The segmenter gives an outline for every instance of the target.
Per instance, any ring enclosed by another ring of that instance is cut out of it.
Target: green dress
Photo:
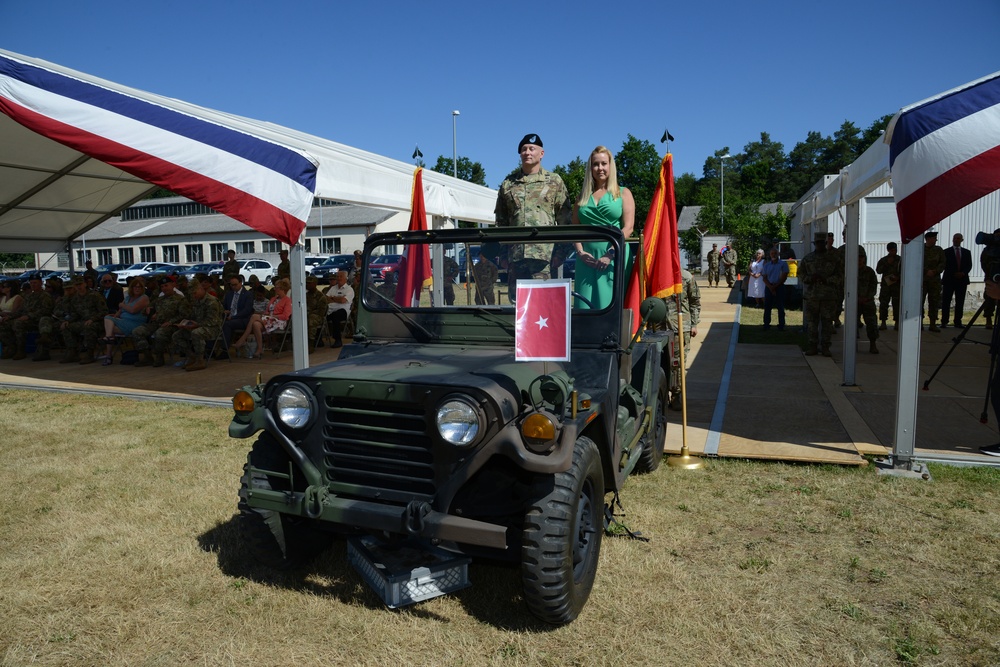
[[[574,290],[590,302],[594,309],[603,309],[613,301],[614,269],[617,258],[612,258],[611,263],[607,269],[601,270],[586,265],[578,258],[575,269],[575,281]],[[581,224],[612,227],[622,230],[623,201],[621,197],[614,199],[609,191],[596,204],[592,195],[587,203],[578,209],[578,219]],[[602,257],[607,251],[610,244],[606,242],[582,242],[582,249],[596,258]],[[578,299],[575,307],[587,307],[586,303],[582,302]],[[626,266],[627,264],[627,246],[626,248]]]

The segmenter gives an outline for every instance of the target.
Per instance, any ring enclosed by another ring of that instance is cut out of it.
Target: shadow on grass
[[[238,525],[238,515],[234,514],[229,520],[217,524],[197,537],[199,548],[216,556],[220,572],[236,580],[246,580],[278,588],[332,598],[346,604],[394,613],[403,613],[426,619],[447,620],[423,608],[420,603],[397,609],[388,608],[377,593],[369,588],[360,573],[356,572],[347,557],[346,540],[339,537],[333,540],[333,545],[302,566],[282,570],[269,568],[253,560],[248,550],[244,548]],[[522,599],[519,568],[514,565],[476,560],[469,567],[469,576],[472,586],[450,594],[476,619],[499,629],[526,632],[544,632],[556,629],[532,617]]]

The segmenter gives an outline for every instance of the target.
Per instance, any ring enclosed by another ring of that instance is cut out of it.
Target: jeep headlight
[[[482,429],[482,414],[478,407],[468,399],[456,397],[449,397],[438,408],[436,415],[436,425],[439,433],[444,440],[453,445],[464,446],[474,442]]]
[[[300,386],[290,385],[281,389],[275,400],[275,413],[280,422],[291,428],[302,428],[310,422],[314,413],[313,402],[310,397]]]

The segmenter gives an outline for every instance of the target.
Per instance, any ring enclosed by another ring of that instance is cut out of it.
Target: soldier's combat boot
[[[143,366],[152,366],[152,359],[149,350],[138,350],[138,356],[136,362],[134,366],[138,367]]]
[[[74,348],[69,348],[71,349],[67,349],[64,357],[59,363],[63,364],[74,363],[78,363],[80,359],[78,350]]]
[[[45,361],[51,359],[49,352],[50,340],[47,335],[40,335],[36,343],[36,351],[32,358],[33,361]]]
[[[887,324],[885,320],[883,320],[880,325],[879,328],[879,330],[887,330]]]
[[[928,331],[933,332],[940,332],[940,328],[938,327],[936,323],[936,319],[931,319],[929,324]]]
[[[21,360],[26,358],[25,342],[21,342],[16,345],[16,348],[11,360]]]
[[[206,369],[207,365],[205,359],[202,357],[200,357],[184,366],[184,371],[194,371]]]
[[[985,315],[985,320],[984,327],[988,329],[992,329],[993,327],[993,321],[992,316],[988,315],[986,317]]]
[[[84,349],[81,354],[81,357],[78,363],[82,365],[93,363],[94,361],[94,354],[92,349]]]
[[[870,345],[869,352],[872,354],[879,354],[879,351],[877,347],[876,341],[872,340],[871,342],[870,340]]]
[[[162,367],[164,364],[164,353],[155,351],[152,354],[152,367]]]

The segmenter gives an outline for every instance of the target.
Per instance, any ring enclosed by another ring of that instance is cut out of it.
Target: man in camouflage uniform
[[[730,242],[721,256],[722,264],[723,262],[728,287],[732,287],[736,284],[737,269],[736,267],[738,259],[737,252]]]
[[[846,227],[842,231],[842,237],[845,242],[841,246],[834,248],[840,263],[840,272],[842,276],[846,275]],[[840,282],[840,293],[834,323],[835,327],[841,327],[840,317],[844,310],[845,286],[843,279]],[[865,259],[866,261],[867,256],[863,246],[859,244],[858,247],[859,259]],[[827,233],[827,245],[828,249],[833,248],[833,232]]]
[[[289,252],[283,249],[279,251],[280,261],[276,271],[274,282],[283,278],[290,278],[290,263],[288,258]]]
[[[932,332],[940,332],[937,322],[941,301],[942,288],[941,281],[941,274],[945,267],[945,257],[944,250],[936,245],[938,232],[934,231],[929,231],[924,234],[925,244],[923,270],[923,290],[921,304],[926,298],[929,324],[928,330]]]
[[[890,303],[891,303],[894,323],[894,329],[898,330],[898,319],[900,292],[901,260],[897,252],[897,243],[889,242],[886,247],[888,254],[879,260],[875,269],[877,273],[881,275],[881,283],[879,297],[880,330],[886,330]]]
[[[189,282],[190,308],[190,317],[179,322],[172,334],[171,339],[174,346],[188,360],[184,367],[184,371],[198,371],[206,368],[205,350],[208,342],[216,340],[222,329],[224,311],[221,302],[207,292],[208,283],[195,279]]]
[[[455,304],[455,288],[454,290],[455,281],[460,273],[459,267],[457,261],[451,257],[445,256],[443,263],[443,278],[444,282],[443,289],[445,304],[450,306]]]
[[[162,293],[156,300],[155,311],[148,323],[138,326],[132,334],[139,357],[135,365],[160,367],[164,365],[164,354],[180,321],[188,318],[191,312],[191,307],[187,299],[175,291],[175,279],[169,275],[159,280]],[[150,335],[154,339],[151,352]],[[221,320],[219,326],[221,330]]]
[[[866,264],[866,255],[859,253],[858,284],[858,294],[857,298],[858,316],[864,321],[866,333],[870,343],[869,353],[879,354],[876,342],[879,336],[876,316],[875,297],[878,286],[878,278],[874,270]]]
[[[308,343],[310,351],[314,351],[313,343],[326,318],[328,307],[328,301],[325,295],[317,289],[318,279],[310,274],[306,276],[305,284],[306,284],[305,300],[307,313]],[[321,340],[318,345],[323,346],[326,344]]]
[[[235,259],[236,254],[234,250],[227,250],[227,260],[224,265],[222,270],[223,284],[228,285],[230,280],[237,277],[240,269],[239,262]]]
[[[41,318],[51,316],[54,302],[50,294],[43,290],[41,274],[35,272],[29,276],[30,292],[21,294],[24,301],[20,316],[9,320],[0,329],[0,340],[4,349],[11,347],[14,351],[11,360],[20,360],[26,357],[26,341],[28,333],[38,331],[39,322]],[[36,346],[36,357],[43,348],[40,336]],[[48,358],[48,344],[46,340],[44,357]]]
[[[708,274],[708,283],[710,287],[718,287],[719,281],[719,269],[721,257],[717,244],[713,242],[712,247],[707,256]]]
[[[66,349],[65,356],[59,363],[74,363],[87,364],[93,362],[97,339],[103,333],[104,317],[107,313],[107,304],[104,298],[99,292],[89,289],[83,276],[75,276],[71,282],[71,287],[63,299],[63,321],[58,325]],[[82,337],[82,355],[80,349]]]
[[[814,238],[814,251],[810,253],[799,263],[798,276],[805,289],[803,300],[803,314],[807,327],[808,341],[807,356],[817,355],[821,348],[823,356],[832,356],[830,348],[834,317],[837,310],[837,298],[840,293],[843,274],[839,260],[834,252],[827,249],[826,235],[819,231]]]
[[[572,210],[567,189],[561,177],[542,168],[541,161],[544,154],[542,140],[535,134],[528,134],[520,142],[517,149],[521,159],[521,169],[503,181],[499,189],[495,210],[496,223],[498,227],[517,226],[546,226],[571,224]],[[505,247],[506,255],[501,258],[501,266],[508,268],[509,294],[514,297],[517,279],[548,279],[554,269],[561,265],[567,253],[565,245],[522,244]]]
[[[480,250],[479,262],[474,265],[472,270],[475,281],[475,303],[481,305],[485,304],[496,305],[496,292],[495,285],[498,279],[498,269],[491,259],[499,251],[499,247],[492,244],[488,244]]]

